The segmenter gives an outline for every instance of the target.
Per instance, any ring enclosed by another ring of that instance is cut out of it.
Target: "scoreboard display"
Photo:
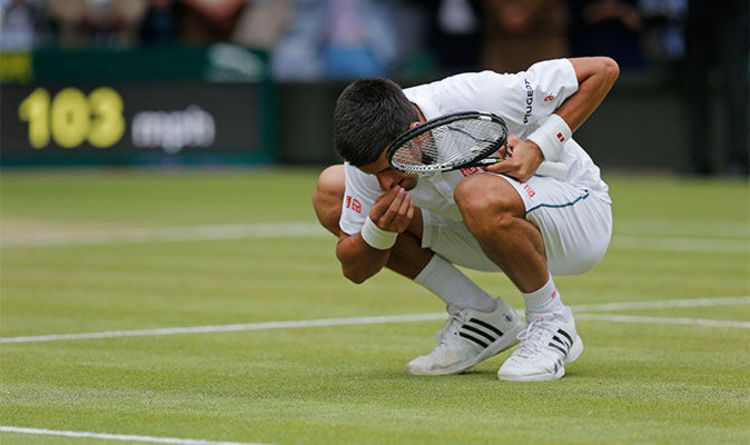
[[[3,165],[38,164],[42,165],[106,163],[117,164],[158,162],[166,160],[199,160],[262,162],[273,159],[273,148],[268,135],[273,131],[273,121],[264,108],[265,86],[261,83],[233,83],[223,84],[198,82],[112,84],[90,84],[4,85],[0,90],[0,159]]]

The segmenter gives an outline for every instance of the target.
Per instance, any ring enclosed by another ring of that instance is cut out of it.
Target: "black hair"
[[[404,94],[400,86],[391,80],[383,78],[359,79],[348,85],[338,97],[334,113],[334,134],[335,146],[340,156],[354,166],[360,167],[376,161],[388,144],[409,128],[411,123],[419,120],[416,110]]]

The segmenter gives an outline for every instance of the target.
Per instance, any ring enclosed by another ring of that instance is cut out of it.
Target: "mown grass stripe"
[[[247,224],[188,226],[180,226],[101,230],[82,233],[43,233],[10,237],[3,237],[0,247],[46,247],[61,246],[94,245],[118,243],[137,243],[155,241],[200,241],[242,239],[247,238],[308,237],[331,236],[317,223],[292,221],[288,222]]]
[[[620,250],[653,251],[692,252],[708,252],[750,254],[750,243],[747,239],[735,238],[695,238],[660,236],[630,236],[614,235],[608,248]]]
[[[276,223],[186,226],[100,230],[81,233],[40,233],[28,235],[6,236],[0,240],[0,248],[25,247],[57,247],[91,245],[103,245],[123,243],[165,242],[180,242],[269,238],[310,238],[331,236],[315,222],[288,221]],[[709,237],[642,235],[627,235],[615,234],[610,245],[610,249],[644,251],[743,253],[750,254],[750,241],[746,238]]]

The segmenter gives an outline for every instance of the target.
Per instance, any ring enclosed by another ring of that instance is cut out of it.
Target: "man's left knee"
[[[316,215],[321,224],[331,233],[338,236],[340,230],[338,225],[341,214],[341,205],[345,189],[345,183],[343,165],[337,165],[326,168],[320,175],[315,190],[312,195],[312,200]]]

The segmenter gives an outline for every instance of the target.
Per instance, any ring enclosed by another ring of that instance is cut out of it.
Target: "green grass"
[[[507,353],[479,365],[473,372],[459,376],[421,378],[405,375],[403,364],[432,348],[440,321],[10,344],[0,344],[0,424],[8,426],[197,439],[285,444],[378,443],[401,444],[526,443],[750,443],[750,329],[652,324],[633,324],[586,320],[578,325],[587,350],[560,382],[512,384],[496,380],[495,373]],[[387,271],[358,287],[341,277],[330,236],[289,238],[118,242],[95,245],[39,246],[8,245],[0,249],[0,335],[4,337],[153,328],[435,312],[442,309],[436,297]],[[566,301],[571,305],[750,295],[750,187],[741,181],[686,181],[668,177],[620,175],[608,178],[615,205],[615,240],[603,262],[587,275],[556,279]],[[315,220],[308,200],[317,174],[311,170],[239,170],[206,172],[110,171],[3,172],[0,182],[0,223],[4,241],[50,233],[75,234],[139,228]],[[748,303],[733,305],[589,313],[750,321]],[[469,272],[481,285],[520,308],[522,301],[506,277]],[[112,443],[108,441],[0,433],[4,444]],[[648,241],[674,238],[680,247],[675,252]]]

